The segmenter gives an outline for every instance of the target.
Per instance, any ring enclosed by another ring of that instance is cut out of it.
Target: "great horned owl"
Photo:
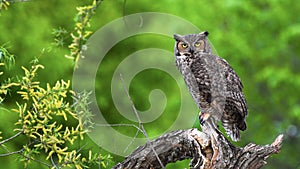
[[[207,38],[209,32],[205,31],[198,34],[191,34],[182,36],[175,34],[174,39],[176,40],[174,52],[175,52],[176,65],[181,73],[190,92],[194,100],[200,109],[199,118],[201,126],[209,118],[213,117],[214,120],[221,121],[223,126],[225,129],[227,134],[231,137],[233,141],[238,141],[240,138],[240,130],[244,131],[246,128],[245,118],[248,112],[245,97],[242,91],[243,86],[239,77],[228,63],[223,59],[216,55],[212,54],[210,45]]]

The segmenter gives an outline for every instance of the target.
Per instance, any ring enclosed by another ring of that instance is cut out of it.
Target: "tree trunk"
[[[195,129],[181,130],[175,131],[165,134],[158,138],[139,147],[122,162],[113,167],[113,169],[135,169],[139,168],[144,169],[149,169],[164,168],[166,164],[186,159],[191,159],[190,168],[195,169],[256,169],[261,167],[266,164],[266,160],[271,154],[278,153],[281,147],[283,136],[282,134],[278,136],[272,144],[263,146],[251,143],[242,148],[236,147],[228,140],[223,135],[211,121],[207,121],[202,128],[205,133]],[[155,150],[155,154],[153,150]]]

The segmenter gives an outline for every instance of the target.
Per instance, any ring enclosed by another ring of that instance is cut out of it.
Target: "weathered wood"
[[[143,146],[140,146],[121,163],[120,163],[114,167],[115,169],[128,168],[126,169],[133,168],[162,168],[159,163],[154,153],[151,148],[152,145],[164,165],[181,160],[188,159],[192,158],[201,154],[200,146],[196,139],[193,138],[193,135],[198,135],[205,138],[205,135],[196,129],[191,129],[189,130],[181,130],[175,131],[165,134],[153,141],[147,143]],[[201,160],[203,158],[198,158]]]
[[[263,146],[251,143],[242,148],[236,147],[228,140],[224,136],[212,122],[208,121],[202,128],[205,133],[201,132],[197,129],[180,130],[171,132],[163,135],[153,141],[147,143],[143,146],[139,147],[122,162],[113,167],[113,169],[138,169],[136,168],[145,169],[149,169],[163,168],[166,164],[186,159],[191,159],[190,168],[195,169],[222,169],[226,168],[231,169],[256,169],[261,167],[266,164],[265,160],[272,154],[279,152],[283,139],[283,135],[279,135],[272,144]],[[153,147],[164,166],[161,166],[154,153],[152,150],[151,146]]]

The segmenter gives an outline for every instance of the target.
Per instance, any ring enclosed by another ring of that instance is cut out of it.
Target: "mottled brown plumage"
[[[176,42],[174,51],[175,53],[176,65],[181,73],[190,92],[195,102],[201,110],[199,117],[201,125],[211,116],[215,120],[221,121],[223,126],[225,129],[227,134],[231,137],[233,141],[238,141],[240,138],[240,130],[245,130],[246,128],[245,118],[247,114],[247,107],[245,98],[242,91],[243,87],[240,79],[230,65],[223,59],[216,55],[212,54],[210,45],[207,39],[208,33],[207,31],[197,34],[192,34],[183,36],[179,35],[173,35]]]

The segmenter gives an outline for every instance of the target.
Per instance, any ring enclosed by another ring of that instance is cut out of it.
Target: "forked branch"
[[[117,169],[149,168],[153,169],[161,167],[151,147],[152,146],[159,157],[164,166],[169,163],[191,158],[190,167],[194,169],[212,169],[214,168],[219,169],[223,168],[234,169],[256,169],[261,167],[266,164],[266,159],[272,154],[279,153],[283,139],[283,135],[279,135],[272,144],[263,146],[251,143],[242,148],[236,147],[227,140],[218,129],[213,129],[215,128],[208,123],[202,127],[204,128],[212,130],[209,134],[201,132],[197,129],[179,130],[165,134],[149,143],[149,142],[144,145],[139,147],[122,162],[112,168]]]

